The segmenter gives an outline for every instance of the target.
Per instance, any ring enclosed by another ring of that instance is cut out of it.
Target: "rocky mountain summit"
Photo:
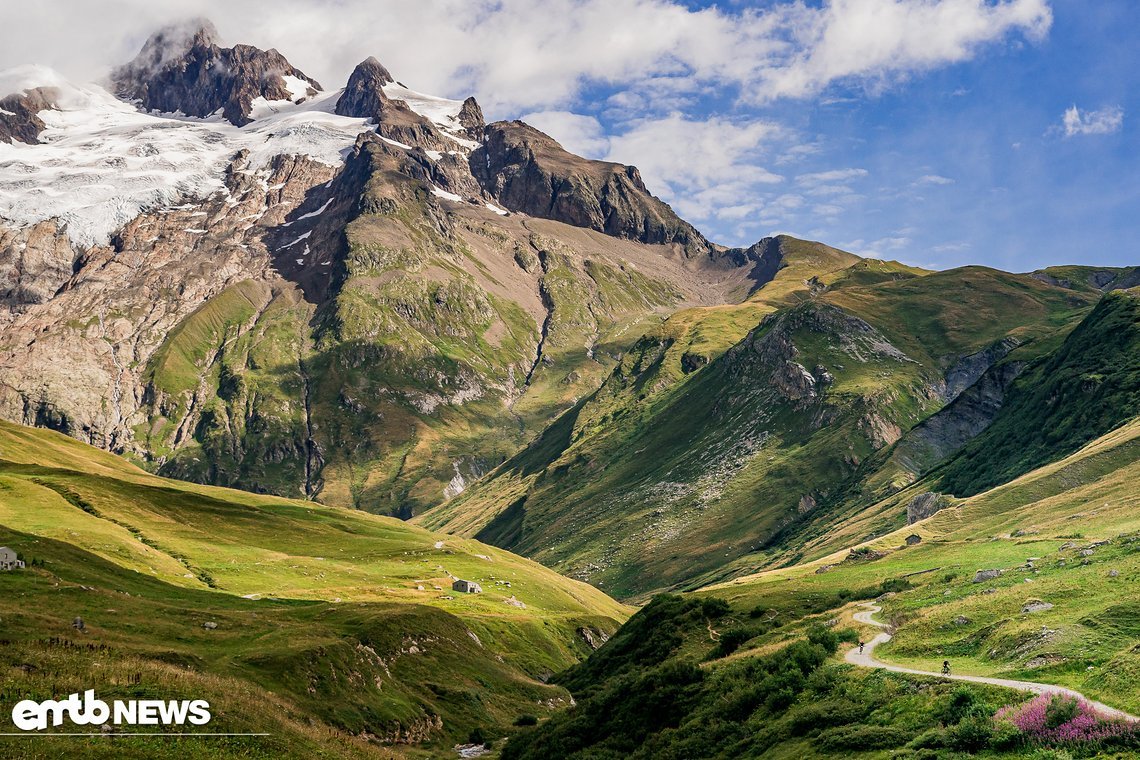
[[[1095,429],[1108,430],[1133,384],[1123,348],[1096,331],[1106,356],[1090,358],[1070,344],[1094,333],[1075,330],[1100,301],[1135,282],[1137,270],[1063,266],[1021,276],[973,266],[941,273],[865,258],[781,234],[739,249],[715,245],[650,192],[635,167],[578,157],[523,121],[487,121],[476,99],[441,98],[410,89],[373,57],[358,64],[342,89],[326,91],[277,53],[243,45],[223,48],[210,24],[162,29],[113,78],[114,94],[32,66],[0,104],[0,417],[57,430],[125,456],[162,475],[320,501],[399,516],[510,548],[624,597],[822,555],[905,523],[912,487],[940,492],[973,488],[980,440],[1016,453],[1022,432],[1010,416],[1052,407],[1067,426],[1082,415],[1064,410],[1097,399]],[[1029,464],[1039,463],[1079,438],[1057,435],[1033,443]],[[1051,385],[1049,359],[1064,342],[1071,378]],[[1013,459],[986,468],[990,484],[1025,470]],[[1115,329],[1129,318],[1120,305],[1102,320]]]
[[[205,118],[220,110],[225,120],[240,127],[253,121],[254,102],[259,99],[267,101],[295,101],[314,95],[322,89],[318,83],[293,66],[277,50],[264,51],[250,45],[237,45],[231,48],[219,47],[216,28],[209,21],[199,20],[190,23],[166,27],[156,32],[148,39],[134,60],[112,71],[111,78],[115,93],[126,100],[137,100],[143,109]]]
[[[634,167],[581,160],[538,131],[517,123],[486,124],[477,101],[433,97],[405,87],[372,57],[355,68],[344,89],[327,92],[278,53],[243,45],[222,47],[211,24],[199,21],[152,34],[135,60],[113,71],[114,96],[95,86],[77,86],[44,69],[29,72],[29,86],[9,96],[4,135],[24,147],[0,158],[0,413],[12,420],[54,428],[179,477],[411,515],[459,492],[598,385],[642,330],[679,307],[735,302],[759,286],[748,254],[715,248],[648,191]],[[547,187],[541,202],[528,182]]]
[[[709,253],[714,249],[702,235],[647,190],[636,167],[580,158],[569,153],[550,137],[520,121],[494,123],[486,128],[484,143],[472,157],[472,166],[482,185],[506,208],[533,216],[553,219],[650,244],[679,244],[690,257]]]

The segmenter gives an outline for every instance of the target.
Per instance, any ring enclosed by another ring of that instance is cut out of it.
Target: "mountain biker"
[[[859,654],[863,654],[865,643],[862,639],[858,643]]]
[[[943,662],[942,671],[942,675],[949,676],[951,673],[950,665],[948,660]]]

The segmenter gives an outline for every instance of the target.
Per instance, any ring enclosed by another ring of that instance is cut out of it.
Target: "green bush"
[[[848,725],[861,721],[868,713],[867,706],[846,700],[827,700],[798,708],[791,713],[789,727],[793,735],[801,736],[811,734],[823,729]],[[812,674],[814,678],[817,673],[827,672],[822,670]]]
[[[948,747],[949,743],[947,732],[944,728],[931,728],[917,736],[906,745],[908,748],[918,750],[936,750]]]
[[[1046,728],[1055,729],[1075,718],[1079,712],[1079,705],[1076,699],[1063,696],[1055,696],[1046,707],[1045,714]]]
[[[740,647],[754,636],[751,630],[741,627],[735,627],[725,630],[720,636],[718,645],[710,657],[713,659],[725,657],[737,651]]]
[[[990,742],[990,747],[995,750],[1003,752],[1013,751],[1022,747],[1025,742],[1025,736],[1018,728],[1011,723],[1004,721],[994,726]]]
[[[538,720],[536,716],[528,714],[520,715],[515,721],[513,725],[522,727],[527,726],[537,726]]]
[[[704,598],[701,605],[703,614],[710,619],[715,620],[720,618],[730,613],[732,609],[726,600],[715,597]]]
[[[972,753],[987,748],[990,744],[993,734],[993,722],[989,715],[971,714],[961,720],[959,724],[947,730],[947,738],[949,746],[954,749]]]
[[[946,725],[956,725],[972,711],[978,704],[977,694],[969,686],[958,686],[940,706],[937,711],[938,718]]]
[[[909,737],[908,732],[901,728],[890,726],[858,725],[834,728],[820,734],[816,741],[821,749],[831,752],[849,750],[855,751],[887,749],[904,746]]]

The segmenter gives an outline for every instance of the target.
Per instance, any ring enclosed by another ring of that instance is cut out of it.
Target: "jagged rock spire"
[[[252,102],[259,96],[271,101],[292,100],[300,95],[286,83],[285,76],[307,83],[305,95],[315,94],[321,87],[317,82],[293,66],[276,49],[265,51],[249,45],[236,45],[231,48],[219,47],[217,29],[206,19],[196,19],[190,22],[167,26],[152,34],[134,60],[112,71],[112,82],[116,94],[125,99],[138,100],[144,109],[206,117],[221,110],[225,118],[237,126],[243,126],[251,121]]]
[[[340,115],[361,118],[379,119],[390,106],[391,102],[383,92],[383,86],[394,81],[387,69],[375,57],[370,57],[356,66],[349,79],[346,88],[336,104],[335,112]]]

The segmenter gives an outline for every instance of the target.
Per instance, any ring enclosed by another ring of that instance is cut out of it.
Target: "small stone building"
[[[482,593],[482,587],[477,582],[460,579],[456,579],[452,585],[453,590],[462,593]]]
[[[15,551],[7,547],[0,547],[0,571],[7,571],[19,569],[23,569],[25,566],[24,560],[19,560]]]

